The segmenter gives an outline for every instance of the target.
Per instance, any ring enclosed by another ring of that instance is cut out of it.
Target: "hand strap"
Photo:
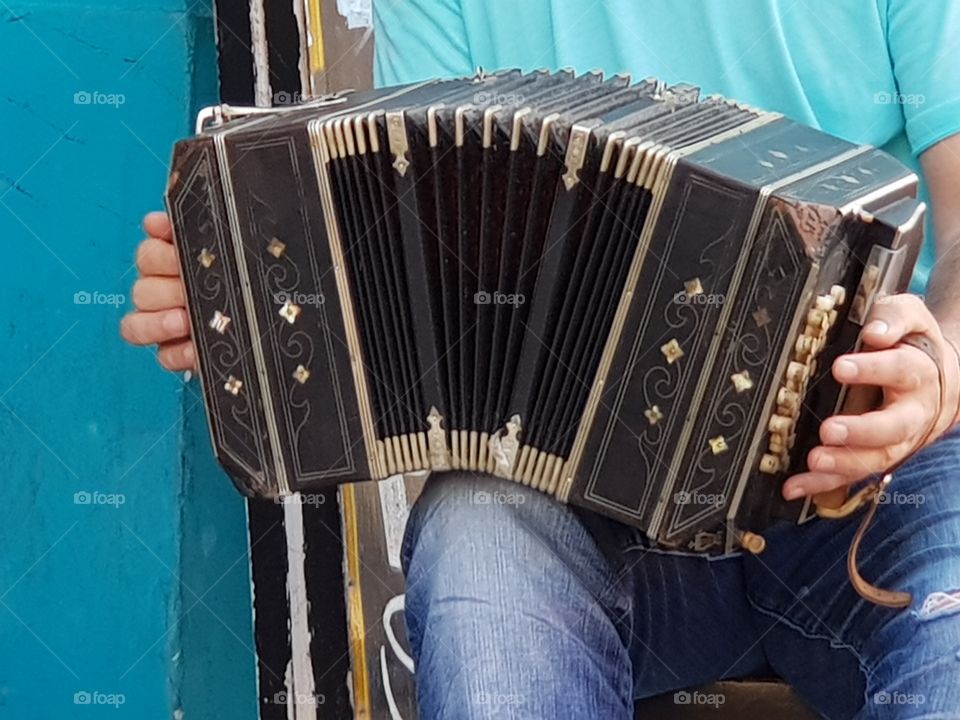
[[[851,543],[847,557],[847,566],[849,579],[857,593],[863,598],[875,604],[887,607],[899,609],[908,607],[912,601],[912,594],[908,592],[882,589],[865,580],[859,571],[857,563],[857,557],[862,540],[878,509],[883,493],[892,480],[892,476],[888,472],[878,484],[872,486],[876,491]]]
[[[958,377],[960,377],[960,349],[954,341],[948,337],[944,335],[944,339],[953,351],[957,362],[958,370]],[[957,400],[957,405],[954,413],[951,419],[950,428],[952,428],[960,419],[960,389],[958,389]]]
[[[870,602],[887,607],[900,609],[909,606],[913,598],[909,592],[885,590],[877,587],[864,579],[858,570],[857,557],[861,543],[877,511],[884,493],[893,480],[893,474],[908,458],[928,443],[939,424],[946,401],[945,397],[947,385],[943,361],[934,343],[926,334],[912,333],[902,338],[899,344],[909,345],[922,351],[933,361],[937,369],[939,385],[938,406],[928,427],[909,454],[886,471],[881,481],[864,489],[842,508],[831,512],[818,510],[818,514],[830,517],[842,517],[853,512],[869,500],[871,501],[849,548],[847,560],[848,573],[851,583],[859,595]],[[953,345],[958,357],[958,368],[960,368],[960,354]]]

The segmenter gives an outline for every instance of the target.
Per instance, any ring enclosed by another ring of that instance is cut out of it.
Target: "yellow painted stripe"
[[[341,498],[345,532],[345,547],[348,574],[347,598],[352,668],[354,716],[357,720],[368,720],[372,717],[371,699],[367,661],[362,591],[360,582],[361,574],[359,529],[354,485],[346,484],[341,487]]]
[[[323,72],[326,66],[321,0],[307,0],[308,24],[310,36],[309,53],[309,68],[311,72]]]

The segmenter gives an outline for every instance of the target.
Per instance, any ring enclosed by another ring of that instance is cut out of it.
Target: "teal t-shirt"
[[[434,77],[471,74],[478,66],[488,70],[512,67],[526,69],[571,67],[579,71],[629,72],[635,79],[654,76],[669,82],[687,82],[700,86],[706,94],[715,93],[788,116],[854,142],[881,146],[917,170],[919,154],[960,129],[960,0],[599,0],[374,0],[375,78],[379,85],[400,84]],[[933,262],[933,242],[929,235],[915,278],[915,289],[922,289]]]

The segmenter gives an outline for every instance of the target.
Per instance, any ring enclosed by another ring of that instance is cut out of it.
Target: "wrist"
[[[948,368],[945,373],[946,378],[953,378],[954,387],[952,395],[948,390],[947,397],[956,397],[956,401],[949,411],[953,413],[947,431],[955,427],[960,421],[960,341],[954,327],[954,332],[950,332],[950,329],[941,327],[946,347],[943,362],[948,366],[953,365],[956,369],[956,373],[951,373]]]

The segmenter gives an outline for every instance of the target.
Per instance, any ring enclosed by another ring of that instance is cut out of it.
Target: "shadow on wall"
[[[142,236],[140,216],[161,206],[172,141],[190,132],[196,106],[216,100],[213,20],[206,0],[94,0],[78,5],[22,1],[0,5],[0,218],[5,260],[0,266],[0,456],[5,475],[0,513],[0,719],[91,718],[92,706],[103,706],[104,717],[167,718],[255,718],[256,696],[244,503],[212,461],[198,386],[162,372],[149,351],[125,347],[118,337],[118,321],[130,307],[134,249]]]

